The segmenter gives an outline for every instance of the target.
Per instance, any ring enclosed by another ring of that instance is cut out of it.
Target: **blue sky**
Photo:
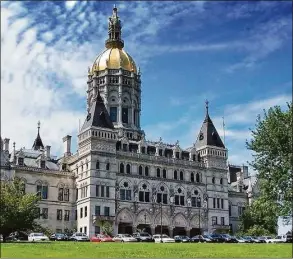
[[[210,103],[210,114],[221,136],[223,136],[222,117],[225,116],[226,132],[226,145],[229,150],[229,163],[242,164],[251,159],[251,154],[245,147],[245,140],[251,138],[249,129],[254,127],[256,116],[271,106],[278,105],[285,106],[292,98],[292,3],[276,1],[256,2],[219,2],[211,1],[175,2],[96,2],[92,1],[44,2],[1,2],[1,64],[2,118],[1,137],[7,137],[16,142],[16,147],[31,147],[36,133],[37,121],[41,119],[41,133],[44,143],[52,146],[53,153],[62,154],[62,137],[68,134],[73,136],[73,151],[76,150],[76,132],[78,128],[79,120],[83,121],[85,117],[87,68],[91,66],[96,57],[104,48],[104,42],[107,36],[107,23],[114,3],[116,3],[123,26],[123,38],[125,42],[125,49],[134,59],[142,72],[142,113],[141,124],[149,140],[156,140],[162,137],[165,142],[172,143],[179,139],[181,147],[188,147],[195,141],[204,116],[206,98]]]

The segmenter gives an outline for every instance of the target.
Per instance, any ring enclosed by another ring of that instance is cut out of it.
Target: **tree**
[[[10,233],[18,231],[28,231],[34,229],[39,225],[35,223],[35,219],[39,218],[39,211],[38,204],[39,198],[37,194],[23,194],[22,182],[16,178],[13,182],[5,181],[1,181],[0,186],[1,186],[0,191],[0,233],[3,237],[3,242],[7,238]]]
[[[288,103],[285,111],[282,110],[280,106],[276,106],[269,109],[268,111],[264,110],[264,114],[263,118],[259,115],[256,122],[255,130],[252,130],[252,139],[246,142],[247,146],[253,153],[254,159],[251,163],[251,165],[258,173],[258,178],[260,181],[260,189],[262,190],[262,194],[266,200],[278,202],[279,209],[278,216],[287,215],[292,214],[292,201],[293,197],[292,192],[292,166],[293,162],[292,151],[292,122],[293,118],[292,113],[292,103]]]
[[[112,223],[106,220],[103,220],[101,219],[97,221],[97,224],[100,228],[101,232],[107,235],[112,235],[113,230],[113,226]]]
[[[262,195],[245,209],[240,218],[241,221],[239,227],[239,232],[248,235],[255,235],[257,236],[262,235],[275,234],[276,232],[277,222],[278,204],[273,201],[268,200]]]

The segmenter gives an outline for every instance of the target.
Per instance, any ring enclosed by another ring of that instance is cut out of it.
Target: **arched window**
[[[167,179],[165,178],[167,178],[167,174],[166,169],[163,169],[163,178]]]
[[[120,165],[120,173],[124,173],[124,164],[122,162]]]
[[[192,193],[191,202],[192,207],[201,207],[201,197],[199,192],[196,188]]]
[[[142,175],[143,173],[143,169],[141,165],[139,167],[139,175]]]
[[[215,184],[215,177],[212,178],[212,183]]]
[[[128,164],[127,163],[126,170],[127,174],[131,174],[131,166]]]
[[[222,186],[223,182],[223,178],[220,179],[220,183]]]
[[[110,168],[110,163],[107,163],[106,166],[106,170],[108,170],[109,172]]]
[[[157,177],[160,178],[161,176],[160,168],[157,168]]]
[[[191,173],[191,182],[194,182],[194,173]]]
[[[38,195],[42,198],[40,199],[48,199],[48,184],[46,183],[38,182],[37,185],[37,191]]]
[[[147,165],[145,168],[145,176],[148,176],[149,174],[149,169]]]
[[[196,173],[196,182],[199,183],[200,181],[200,177],[199,173]]]
[[[150,188],[148,184],[144,183],[139,186],[139,201],[142,202],[150,202]]]
[[[157,195],[156,202],[159,203],[168,204],[168,192],[167,188],[163,185],[161,185],[157,190]]]
[[[180,180],[184,180],[184,178],[183,171],[180,171]]]
[[[176,181],[178,176],[177,175],[177,171],[175,169],[173,177]]]
[[[185,196],[184,191],[183,189],[179,187],[176,191],[175,196],[175,205],[179,205],[184,206],[185,204]]]
[[[96,163],[96,169],[100,169],[100,165],[98,160]],[[83,172],[83,168],[82,166],[82,170]]]
[[[127,200],[125,201],[130,201],[131,199],[132,193],[130,184],[126,181],[122,181],[120,185],[120,200],[124,201]]]

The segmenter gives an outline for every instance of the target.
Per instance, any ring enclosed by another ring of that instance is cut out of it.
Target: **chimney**
[[[66,156],[70,156],[71,154],[71,140],[72,136],[66,135],[68,136],[63,137],[64,149],[64,155]]]
[[[9,151],[9,143],[10,139],[6,138],[4,140],[4,151],[10,152]]]
[[[45,148],[45,154],[47,159],[50,159],[50,150],[51,146],[47,145]]]

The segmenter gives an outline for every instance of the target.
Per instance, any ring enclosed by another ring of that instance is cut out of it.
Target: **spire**
[[[196,142],[196,147],[199,148],[205,146],[214,146],[218,147],[225,148],[225,147],[213,123],[209,115],[209,103],[207,100],[205,101],[206,115]]]
[[[97,88],[97,95],[92,104],[89,111],[85,121],[81,129],[81,131],[82,131],[87,128],[92,126],[97,127],[103,128],[114,129],[114,127],[104,103],[103,99],[100,94],[99,88]]]
[[[39,120],[37,125],[38,125],[37,129],[38,127],[38,131],[37,136],[32,147],[35,150],[40,150],[41,148],[44,149],[44,146],[41,139],[40,134],[40,122]]]
[[[124,47],[124,43],[122,39],[121,38],[121,30],[122,26],[121,25],[121,21],[119,20],[118,11],[116,5],[114,5],[112,15],[109,19],[108,30],[108,34],[109,38],[107,39],[105,44],[106,48],[117,48],[121,49]]]

